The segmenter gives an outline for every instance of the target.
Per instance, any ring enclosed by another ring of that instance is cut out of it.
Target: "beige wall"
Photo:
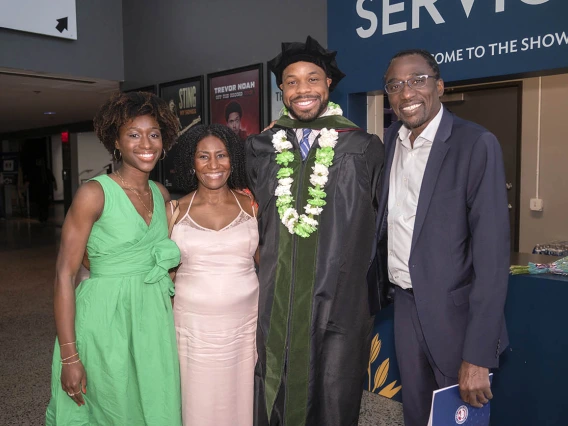
[[[383,139],[384,127],[384,94],[378,94],[376,95],[367,95],[367,132],[369,133],[378,135],[382,142]]]
[[[106,165],[112,162],[112,157],[101,142],[99,141],[94,132],[77,133],[78,157],[78,166],[79,180],[78,184],[82,184],[82,181],[98,175],[106,173]]]
[[[539,196],[544,202],[543,212],[532,212],[529,207],[530,199],[536,196],[537,147],[538,135],[537,129],[539,84],[539,78],[525,79],[523,84],[521,170],[520,227],[519,252],[531,252],[536,243],[544,243],[557,239],[568,240],[568,94],[568,74],[542,77],[542,83]]]

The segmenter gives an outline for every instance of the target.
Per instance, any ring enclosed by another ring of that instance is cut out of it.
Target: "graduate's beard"
[[[297,97],[291,101],[289,105],[286,105],[291,114],[296,120],[304,122],[309,122],[314,120],[324,113],[327,108],[329,96],[322,97],[320,96],[303,96],[301,97]],[[293,102],[303,98],[304,99],[318,99],[320,102],[319,108],[306,111],[298,110],[294,108]]]

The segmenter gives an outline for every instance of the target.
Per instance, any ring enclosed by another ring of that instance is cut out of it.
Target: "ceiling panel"
[[[91,120],[102,103],[115,91],[119,90],[119,82],[57,75],[49,75],[10,69],[0,68],[0,134],[87,121]],[[45,112],[56,112],[52,115],[46,115]]]

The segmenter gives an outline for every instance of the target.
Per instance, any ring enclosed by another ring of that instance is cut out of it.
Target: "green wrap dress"
[[[179,264],[180,254],[178,247],[168,237],[164,200],[157,186],[150,180],[154,203],[154,211],[150,226],[146,224],[122,188],[107,175],[94,178],[103,188],[105,201],[103,213],[93,226],[87,245],[90,262],[90,277],[77,287],[75,325],[77,350],[87,373],[87,392],[84,396],[85,406],[78,407],[61,387],[61,361],[59,343],[56,339],[52,367],[51,398],[46,415],[46,426],[181,426],[181,413],[179,367],[176,341],[170,297],[175,291],[167,270]]]

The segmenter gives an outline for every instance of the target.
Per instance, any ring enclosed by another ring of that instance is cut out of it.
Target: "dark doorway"
[[[71,205],[73,195],[72,172],[72,163],[71,146],[69,133],[62,132],[62,175],[63,187],[64,209],[64,215],[65,217]]]
[[[49,215],[49,208],[53,198],[53,192],[55,181],[52,170],[51,151],[50,140],[46,137],[41,138],[27,139],[21,143],[21,154],[20,154],[23,178],[23,182],[29,192],[29,197],[31,216],[38,219],[42,223],[47,222]]]
[[[494,134],[500,142],[504,158],[510,216],[511,250],[517,252],[519,245],[519,214],[520,186],[520,159],[522,82],[509,83],[496,85],[477,86],[469,88],[447,88],[446,93],[451,100],[443,103],[448,109],[460,117],[474,122],[486,128]]]

